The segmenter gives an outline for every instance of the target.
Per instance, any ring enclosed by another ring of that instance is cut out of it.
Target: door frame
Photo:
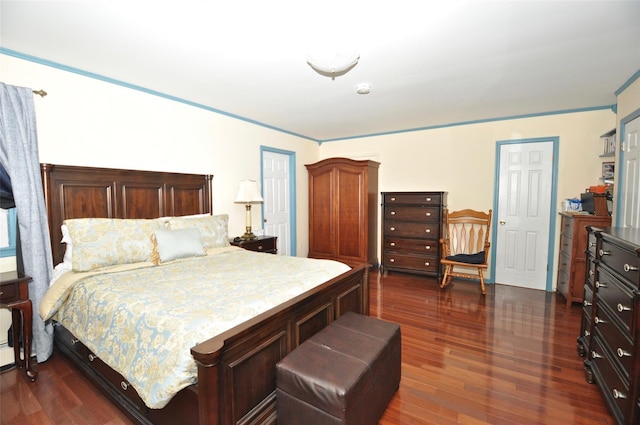
[[[615,226],[622,222],[623,209],[620,204],[621,198],[621,193],[623,192],[624,178],[623,180],[624,172],[624,167],[625,151],[620,148],[621,144],[626,142],[626,125],[630,122],[637,118],[640,118],[640,108],[639,108],[620,120],[620,136],[617,145],[618,143],[619,156],[616,162],[616,171],[615,180],[617,188],[616,189],[616,198],[614,202],[615,218]]]
[[[555,241],[557,206],[557,189],[559,146],[559,136],[552,137],[545,137],[518,139],[497,141],[496,145],[494,169],[494,192],[492,224],[492,231],[491,242],[494,249],[491,250],[491,267],[488,282],[495,283],[495,268],[497,239],[497,230],[499,194],[501,147],[505,145],[532,143],[548,142],[552,143],[552,167],[550,205],[550,222],[547,262],[546,287],[547,292],[553,291],[553,276],[555,253]]]
[[[297,256],[297,221],[296,184],[296,152],[260,145],[260,172],[261,188],[264,176],[263,161],[265,152],[270,152],[288,156],[289,160],[289,195],[290,209],[291,213],[289,218],[290,234],[290,239],[289,243],[291,249],[290,256]],[[264,208],[262,205],[261,210],[261,219],[264,223]]]

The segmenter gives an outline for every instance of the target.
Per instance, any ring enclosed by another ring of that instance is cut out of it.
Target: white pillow
[[[156,265],[165,262],[179,259],[206,255],[201,238],[200,231],[196,228],[185,228],[174,230],[156,230],[153,234],[152,240],[153,242],[153,253],[150,260]]]
[[[61,243],[66,244],[65,251],[63,259],[63,263],[68,264],[70,268],[72,264],[72,240],[68,228],[65,224],[62,224],[61,227],[62,236]]]

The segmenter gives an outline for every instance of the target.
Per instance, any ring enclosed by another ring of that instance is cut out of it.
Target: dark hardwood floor
[[[500,285],[488,285],[486,296],[482,296],[477,283],[457,281],[442,291],[433,279],[401,273],[380,274],[375,270],[371,275],[371,316],[401,324],[403,344],[402,377],[400,387],[380,421],[381,425],[463,424],[468,425],[494,424],[523,425],[551,424],[576,425],[614,424],[595,385],[585,382],[582,359],[577,355],[576,342],[580,324],[580,307],[576,304],[569,308],[559,295]],[[131,424],[129,420],[57,353],[50,360],[38,366],[39,376],[35,383],[28,383],[16,369],[0,374],[0,424]]]

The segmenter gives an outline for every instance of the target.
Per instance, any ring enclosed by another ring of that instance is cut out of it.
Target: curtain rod
[[[33,93],[42,96],[40,97],[45,97],[47,94],[47,92],[41,89],[42,90],[32,90]]]

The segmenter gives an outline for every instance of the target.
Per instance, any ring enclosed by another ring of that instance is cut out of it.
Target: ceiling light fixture
[[[307,56],[307,62],[310,67],[320,74],[335,79],[335,77],[343,75],[356,66],[360,57],[359,52],[356,51],[346,54],[338,52],[334,54],[311,56]]]

